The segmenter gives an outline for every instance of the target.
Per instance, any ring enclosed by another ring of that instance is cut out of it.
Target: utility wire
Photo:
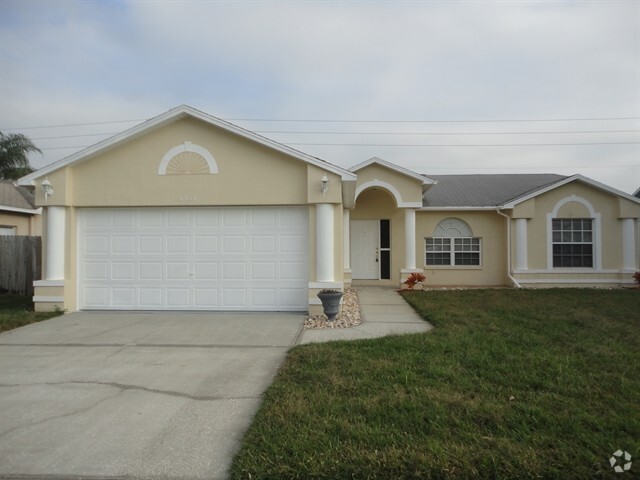
[[[505,123],[528,122],[556,122],[579,121],[598,121],[621,120],[639,120],[640,117],[598,117],[594,118],[566,118],[544,119],[511,119],[491,120],[487,119],[473,120],[344,120],[326,119],[322,120],[318,119],[290,119],[248,118],[239,118],[225,119],[228,121],[244,121],[267,122],[281,122],[322,123]]]
[[[450,144],[372,144],[340,143],[285,143],[285,145],[294,146],[338,146],[361,147],[522,147],[545,146],[578,146],[582,145],[586,146],[597,145],[621,145],[640,144],[638,140],[633,142],[600,142],[578,143],[546,143],[524,144],[466,144],[462,145]]]
[[[88,126],[123,123],[140,122],[148,120],[149,119],[136,119],[134,120],[123,120],[115,121],[95,122],[89,123],[67,124],[52,125],[36,126],[16,127],[10,128],[0,128],[0,130],[5,131],[25,130],[36,129],[58,128],[69,127],[75,127]]]
[[[363,132],[309,131],[260,130],[253,131],[254,133],[267,134],[298,134],[321,135],[378,135],[401,136],[423,135],[428,136],[448,136],[457,135],[461,136],[470,135],[536,135],[559,134],[592,134],[615,133],[639,133],[640,129],[627,129],[625,130],[599,130],[577,131],[539,131],[533,132],[529,131],[523,132]],[[85,137],[114,135],[122,132],[106,132],[102,133],[42,137],[31,138],[31,140],[46,140],[63,139]]]
[[[337,146],[360,147],[525,147],[548,146],[582,146],[605,145],[635,145],[640,144],[640,142],[600,142],[578,143],[546,143],[524,144],[465,144],[461,145],[451,144],[360,144],[338,143],[284,143],[284,145],[293,146]],[[89,147],[93,145],[86,145],[84,146],[53,147],[41,148],[41,150],[81,149]]]
[[[327,119],[285,119],[263,118],[228,118],[222,120],[229,121],[268,122],[316,123],[508,123],[531,122],[557,122],[580,121],[608,121],[631,120],[640,120],[640,117],[603,117],[581,118],[562,118],[540,119],[509,119],[491,120],[487,119],[471,120],[439,120],[435,119],[427,120],[349,120]],[[38,129],[89,126],[121,123],[142,122],[150,119],[133,119],[125,120],[69,124],[32,126],[4,128],[0,128],[3,131],[8,131]]]
[[[640,132],[640,129],[628,129],[626,130],[601,130],[579,131],[541,131],[533,132],[529,131],[525,132],[342,132],[302,131],[261,130],[256,130],[255,133],[284,134],[315,134],[346,135],[431,135],[435,136],[442,135],[525,135],[552,134],[589,134],[612,133],[635,133]]]

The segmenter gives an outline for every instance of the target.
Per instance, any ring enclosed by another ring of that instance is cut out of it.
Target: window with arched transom
[[[456,218],[448,218],[441,221],[435,228],[432,237],[425,237],[425,264],[428,266],[479,266],[481,263],[481,238],[473,236],[473,232],[467,223],[460,219]]]

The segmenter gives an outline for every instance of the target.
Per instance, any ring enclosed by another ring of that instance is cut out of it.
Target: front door
[[[379,279],[379,261],[378,257],[379,253],[379,220],[351,220],[351,247],[352,279]]]

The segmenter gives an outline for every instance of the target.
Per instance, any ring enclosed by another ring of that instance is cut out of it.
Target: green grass
[[[5,331],[61,315],[63,311],[47,312],[33,312],[33,303],[31,297],[11,294],[0,294],[0,332]]]
[[[561,479],[640,478],[640,291],[620,290],[555,289],[551,290],[485,290],[408,292],[405,298],[437,328],[429,333],[369,340],[302,346],[292,350],[268,391],[233,463],[232,476],[236,479],[387,479],[416,478],[453,479],[484,478],[508,479],[525,478]],[[616,449],[627,450],[635,459],[631,472],[616,476],[607,460]]]

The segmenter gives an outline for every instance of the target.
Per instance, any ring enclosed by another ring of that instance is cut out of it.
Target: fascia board
[[[34,209],[26,209],[14,207],[4,206],[0,206],[0,211],[7,211],[12,212],[29,214],[34,215],[38,215],[42,213],[42,208]]]
[[[130,140],[141,134],[149,132],[164,125],[189,116],[193,117],[280,152],[314,165],[341,176],[343,180],[356,180],[357,176],[351,172],[266,138],[183,104],[166,112],[94,145],[19,179],[17,184],[26,186],[34,184],[34,180],[66,166],[90,159],[94,155],[107,151],[125,141]]]
[[[601,183],[579,174],[575,174],[575,175],[565,178],[534,192],[511,201],[503,205],[502,208],[512,208],[521,203],[572,182],[575,181],[579,181],[595,188],[609,193],[618,196],[622,197],[636,203],[640,203],[640,199],[614,188]]]

